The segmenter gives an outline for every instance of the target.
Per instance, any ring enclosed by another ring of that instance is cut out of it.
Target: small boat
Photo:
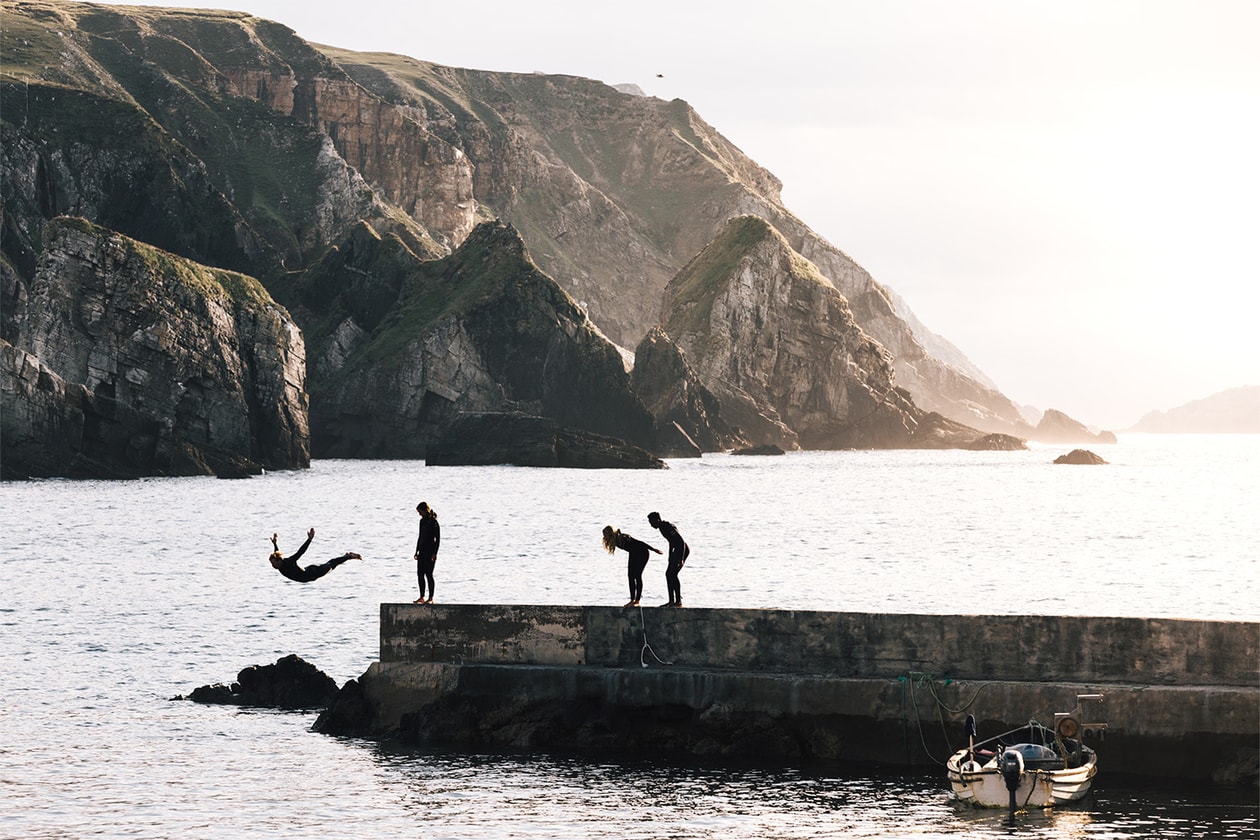
[[[1053,729],[1031,720],[1027,725],[978,742],[974,716],[967,716],[968,747],[955,752],[947,762],[947,775],[958,800],[980,807],[1016,810],[1029,807],[1045,808],[1077,801],[1088,793],[1097,770],[1097,754],[1081,740],[1086,733],[1102,736],[1106,723],[1081,723],[1081,702],[1102,701],[1103,694],[1077,695],[1077,708],[1072,712],[1056,713]]]

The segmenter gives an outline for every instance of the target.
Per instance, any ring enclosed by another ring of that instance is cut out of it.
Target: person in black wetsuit
[[[420,597],[412,603],[432,603],[435,590],[433,573],[437,558],[437,554],[440,542],[440,528],[436,514],[427,502],[421,501],[416,509],[420,516],[419,533],[414,558],[417,562],[417,573]],[[428,599],[425,597],[427,583]]]
[[[658,512],[652,511],[647,517],[651,526],[659,531],[667,540],[669,547],[667,562],[666,578],[669,601],[664,606],[682,607],[680,584],[678,575],[689,555],[689,547],[676,528],[671,522],[662,520]]]
[[[272,535],[273,551],[269,558],[272,566],[288,579],[299,582],[309,582],[318,579],[349,559],[361,559],[360,554],[349,552],[321,564],[316,564],[305,567],[299,567],[296,562],[305,552],[310,545],[315,534],[315,529],[310,527],[306,540],[292,556],[285,558],[278,547],[278,534]]]
[[[608,553],[613,554],[618,547],[628,552],[628,576],[630,595],[630,600],[625,607],[639,606],[643,585],[642,575],[649,558],[649,551],[661,554],[660,550],[608,525],[603,528],[603,544]]]

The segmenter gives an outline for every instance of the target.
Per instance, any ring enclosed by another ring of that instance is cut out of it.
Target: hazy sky
[[[502,71],[559,73],[639,85],[648,95],[686,100],[716,129],[782,180],[786,207],[903,297],[928,327],[954,342],[1016,402],[1061,410],[1090,425],[1122,429],[1153,409],[1167,409],[1230,387],[1260,384],[1260,264],[1254,251],[1260,235],[1260,4],[1251,0],[1120,1],[912,0],[789,0],[760,4],[645,0],[611,5],[579,0],[480,0],[474,3],[293,0],[212,1],[192,6],[240,9],[287,24],[306,40],[360,50],[396,52],[449,65]]]

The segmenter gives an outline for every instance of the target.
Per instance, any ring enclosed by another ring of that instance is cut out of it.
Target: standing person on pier
[[[420,597],[412,603],[433,603],[435,587],[433,574],[440,542],[440,528],[435,511],[425,501],[418,504],[416,509],[420,517],[418,538],[414,558],[417,562],[417,573]],[[426,584],[427,584],[428,597],[426,601]]]
[[[689,547],[676,528],[671,522],[663,520],[658,512],[652,511],[647,517],[651,526],[659,531],[667,540],[669,549],[665,574],[669,601],[662,606],[682,607],[680,583],[678,575],[689,555]]]
[[[628,576],[630,600],[625,607],[639,606],[643,587],[642,575],[649,558],[649,551],[661,554],[660,550],[608,525],[603,528],[603,544],[608,554],[614,554],[616,549],[620,548],[628,552]]]

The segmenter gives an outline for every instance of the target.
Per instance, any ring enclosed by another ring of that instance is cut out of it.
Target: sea
[[[310,468],[243,479],[159,478],[125,481],[43,480],[0,484],[0,838],[21,838],[651,838],[1257,838],[1260,834],[1260,794],[1252,787],[1171,784],[1108,774],[1104,741],[1094,793],[1076,807],[1017,815],[973,810],[952,801],[942,769],[711,763],[665,757],[411,750],[311,732],[315,714],[202,705],[181,699],[199,685],[232,682],[240,669],[295,653],[341,682],[360,676],[377,657],[380,603],[415,599],[416,503],[429,501],[443,526],[435,598],[442,603],[620,605],[627,599],[624,557],[604,553],[599,534],[606,523],[661,546],[645,515],[654,510],[676,524],[693,549],[681,579],[686,606],[942,614],[1077,615],[1260,621],[1260,436],[1121,435],[1117,444],[1091,446],[1107,465],[1053,465],[1071,447],[1036,445],[1022,452],[908,451],[797,452],[778,457],[704,456],[648,471],[426,466],[422,461],[316,461]],[[353,551],[363,554],[313,584],[287,582],[267,562],[273,532],[286,554],[297,549],[311,527],[317,532],[304,564]],[[648,564],[645,605],[667,600],[660,558]]]

